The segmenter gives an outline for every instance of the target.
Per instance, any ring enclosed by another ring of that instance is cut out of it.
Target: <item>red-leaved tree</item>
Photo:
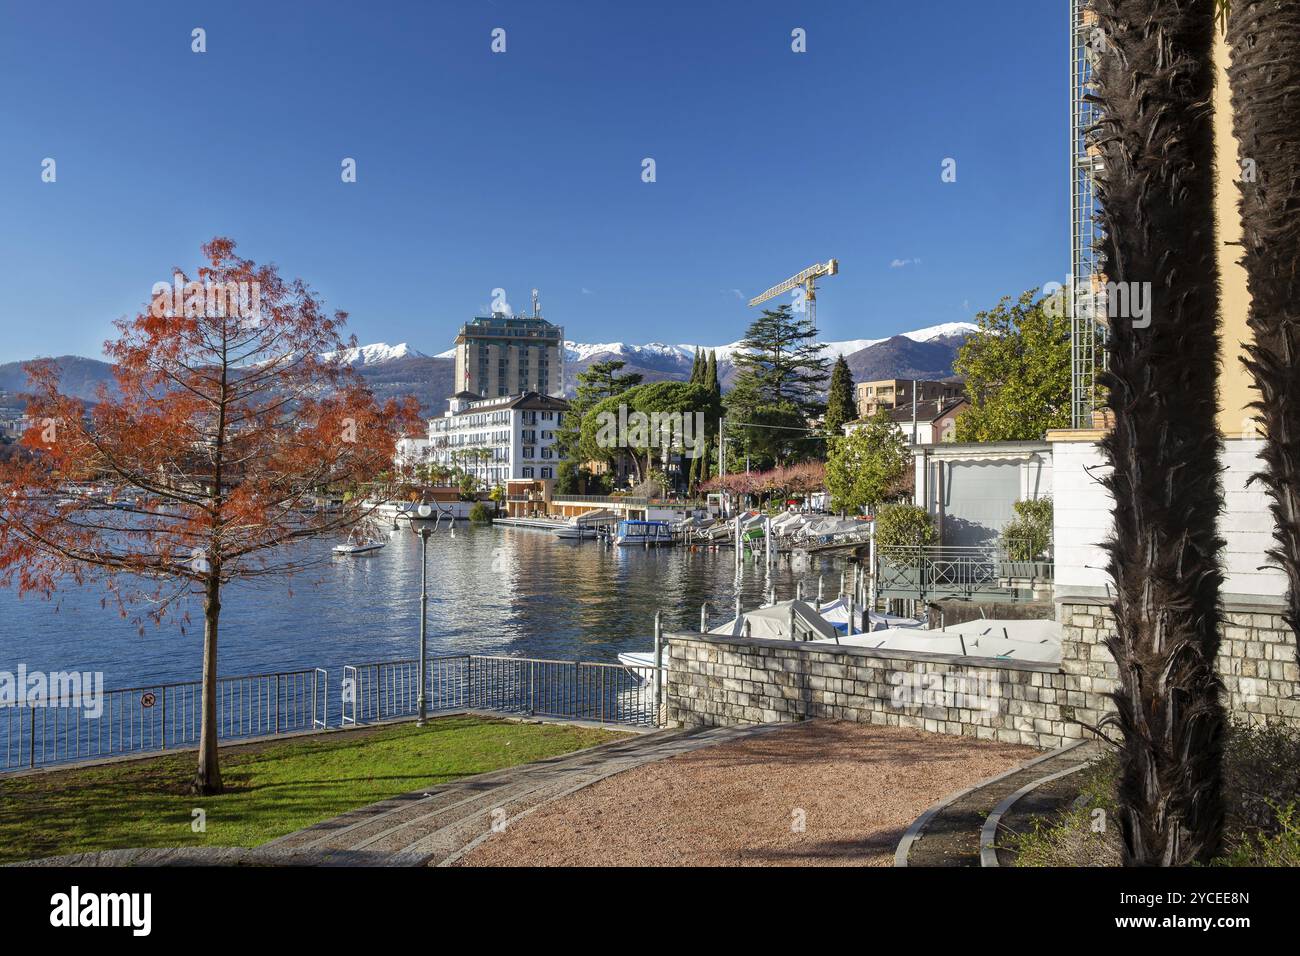
[[[147,609],[137,619],[161,620],[194,596],[202,599],[204,625],[201,730],[194,793],[210,794],[222,791],[217,744],[217,652],[223,588],[233,581],[291,574],[305,567],[302,539],[338,534],[366,517],[361,495],[350,496],[340,511],[312,508],[316,495],[354,488],[390,469],[396,440],[416,425],[415,400],[380,405],[346,362],[340,331],[347,315],[327,312],[302,280],[283,281],[274,265],[259,265],[236,256],[234,241],[217,237],[202,247],[204,264],[193,278],[176,269],[172,286],[159,282],[145,311],[116,323],[120,336],[104,348],[115,364],[115,389],[102,388],[92,408],[60,391],[58,367],[48,360],[29,364],[28,416],[34,421],[21,440],[25,452],[0,463],[0,583],[50,597],[64,584],[100,583],[126,607],[135,601]],[[67,494],[75,483],[83,493]]]

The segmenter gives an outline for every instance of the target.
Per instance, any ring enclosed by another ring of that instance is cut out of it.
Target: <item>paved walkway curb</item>
[[[985,867],[1000,867],[997,855],[996,840],[998,829],[1005,814],[1026,795],[1046,784],[1081,771],[1087,767],[1087,763],[1080,763],[1034,780],[1004,798],[987,817],[981,831],[980,844],[980,866]]]
[[[1092,742],[1079,740],[1034,758],[1023,764],[945,797],[928,808],[907,828],[895,852],[894,867],[904,867],[918,865],[910,862],[910,857],[913,847],[921,840],[935,819],[958,804],[998,787],[1017,775],[1023,774],[1049,762],[1080,757],[1075,751]]]

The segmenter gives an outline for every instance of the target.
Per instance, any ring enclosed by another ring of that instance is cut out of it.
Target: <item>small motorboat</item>
[[[379,550],[386,546],[387,540],[379,534],[376,528],[364,524],[360,524],[354,528],[346,542],[336,545],[331,549],[335,555],[352,556],[371,553]]]

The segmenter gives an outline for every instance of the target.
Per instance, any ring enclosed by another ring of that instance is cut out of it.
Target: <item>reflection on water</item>
[[[655,609],[662,609],[665,629],[697,629],[701,602],[710,601],[713,625],[730,617],[737,585],[733,552],[679,549],[604,548],[594,541],[564,541],[537,530],[458,526],[453,537],[444,529],[429,540],[429,655],[469,653],[609,661],[620,651],[650,647]],[[233,675],[326,666],[334,677],[344,664],[416,656],[418,641],[420,541],[404,526],[383,550],[364,556],[330,558],[292,581],[232,586],[225,592],[219,649],[219,673]],[[179,621],[145,626],[144,635],[112,607],[102,607],[100,590],[68,590],[50,603],[0,588],[0,670],[103,670],[107,688],[199,677],[201,666],[201,605],[194,601],[184,634]],[[771,583],[782,600],[793,595],[796,580],[803,580],[806,595],[814,593],[818,574],[824,574],[828,594],[838,587],[841,562],[781,558],[768,578],[762,565],[747,561],[739,583],[746,608],[758,604]],[[324,556],[333,542],[312,542],[314,555]]]

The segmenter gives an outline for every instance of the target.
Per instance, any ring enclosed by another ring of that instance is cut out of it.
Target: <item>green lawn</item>
[[[74,852],[133,847],[194,846],[253,846],[349,810],[416,789],[588,747],[624,736],[619,732],[559,725],[518,723],[465,716],[438,718],[422,729],[411,724],[222,749],[222,771],[226,792],[213,798],[185,794],[197,757],[191,753],[20,777],[0,777],[0,863]],[[194,833],[190,822],[196,807],[206,811],[206,832]]]

